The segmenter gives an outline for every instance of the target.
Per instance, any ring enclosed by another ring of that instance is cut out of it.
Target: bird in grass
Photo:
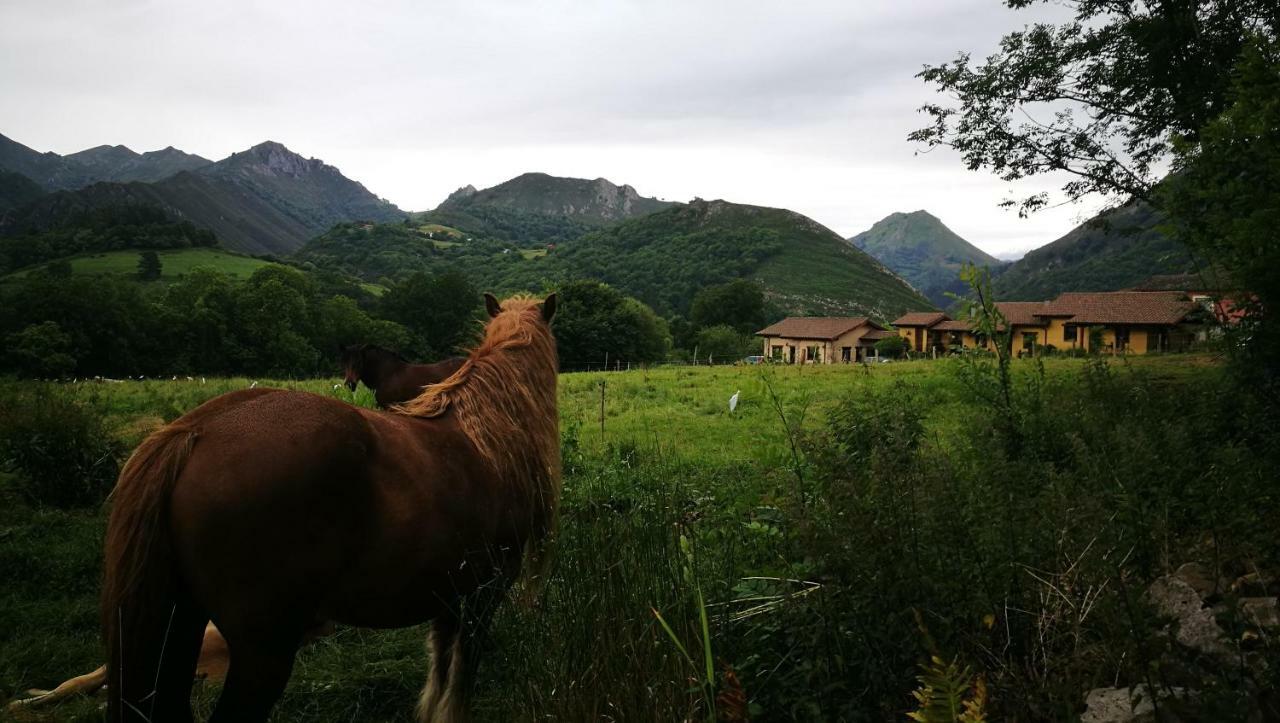
[[[735,411],[739,400],[740,390],[738,390],[729,398],[729,408],[730,412]]]

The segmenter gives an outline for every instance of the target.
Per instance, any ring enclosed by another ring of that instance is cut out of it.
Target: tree
[[[759,343],[749,336],[728,325],[721,324],[701,329],[696,336],[696,346],[699,359],[723,363],[732,362],[759,351]]]
[[[553,330],[556,336],[562,368],[577,369],[615,362],[623,364],[637,362],[644,363],[662,360],[670,349],[670,336],[663,321],[649,307],[605,284],[592,280],[580,280],[561,285],[557,292],[559,301]]]
[[[76,360],[70,353],[72,340],[55,322],[47,321],[37,324],[32,324],[6,338],[6,344],[10,358],[8,362],[20,375],[28,377],[60,377],[68,375],[75,369]]]
[[[908,137],[929,147],[945,146],[957,150],[970,170],[989,169],[1008,182],[1045,173],[1064,172],[1071,177],[1061,189],[1070,201],[1092,194],[1151,200],[1161,164],[1170,158],[1172,136],[1197,144],[1201,130],[1228,108],[1233,68],[1252,37],[1275,38],[1280,29],[1280,17],[1273,0],[1171,0],[1159,3],[1135,0],[1083,0],[1071,4],[1075,17],[1061,24],[1039,23],[1004,36],[997,51],[978,65],[964,52],[951,62],[928,67],[918,76],[956,100],[957,105],[930,104],[920,108],[933,122]],[[1051,201],[1046,193],[1004,202],[1024,213],[1035,211]],[[1015,11],[1049,0],[1007,0]]]
[[[419,271],[401,283],[394,285],[382,296],[378,308],[383,317],[402,325],[415,335],[414,349],[404,350],[425,360],[443,358],[454,355],[469,344],[478,332],[481,295],[460,272],[449,271],[433,276]]]
[[[1251,372],[1250,387],[1275,399],[1280,398],[1280,332],[1265,314],[1280,304],[1280,198],[1280,46],[1273,42],[1269,47],[1261,43],[1249,49],[1240,63],[1230,96],[1231,106],[1199,132],[1199,143],[1177,138],[1174,171],[1158,193],[1163,206],[1178,222],[1179,236],[1230,271],[1230,281],[1244,291],[1235,301],[1246,306],[1248,313],[1239,335],[1248,339],[1237,347],[1251,363],[1246,365]]]
[[[690,308],[690,321],[696,328],[705,328],[720,325],[727,325],[742,334],[751,334],[765,326],[765,304],[763,290],[759,284],[743,279],[736,279],[727,283],[704,288],[695,295]]]
[[[896,336],[887,337],[876,341],[874,347],[878,356],[890,358],[901,358],[906,354],[907,348],[906,341],[900,336]]]
[[[152,250],[140,252],[137,267],[137,275],[140,281],[152,281],[157,280],[161,277],[162,271],[162,263],[157,253]]]

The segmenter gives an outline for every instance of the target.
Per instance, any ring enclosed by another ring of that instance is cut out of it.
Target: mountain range
[[[923,209],[908,213],[894,213],[877,222],[869,229],[848,239],[849,243],[873,256],[902,277],[939,307],[945,307],[954,302],[949,294],[963,294],[966,286],[959,278],[961,268],[965,263],[999,269],[1004,263],[965,240],[946,226],[936,217]]]
[[[813,220],[789,211],[710,200],[678,204],[640,195],[633,187],[600,178],[590,180],[526,173],[487,189],[463,186],[432,211],[408,215],[318,159],[306,158],[271,140],[215,162],[171,147],[141,154],[123,146],[100,146],[68,155],[41,153],[0,135],[0,233],[13,236],[63,227],[91,211],[134,204],[158,208],[170,218],[213,231],[224,248],[240,252],[298,258],[374,280],[444,265],[457,265],[498,288],[531,288],[545,279],[590,276],[606,280],[669,313],[678,313],[699,286],[745,276],[761,282],[775,306],[793,313],[859,313],[886,319],[904,310],[952,304],[949,294],[965,291],[957,273],[965,262],[991,267],[1000,298],[1040,300],[1064,291],[1109,290],[1133,286],[1152,274],[1185,272],[1191,267],[1189,255],[1159,231],[1156,213],[1139,203],[1112,210],[1012,263],[1001,262],[959,236],[926,210],[893,214],[846,241]]]
[[[101,146],[66,156],[37,152],[0,135],[0,169],[25,176],[51,193],[0,209],[0,232],[29,233],[59,227],[86,211],[119,205],[138,204],[158,207],[177,220],[183,220],[213,231],[226,249],[248,253],[285,255],[294,251],[311,238],[346,220],[378,222],[402,220],[406,214],[322,161],[303,157],[270,140],[216,162],[170,148],[140,155],[122,146]]]

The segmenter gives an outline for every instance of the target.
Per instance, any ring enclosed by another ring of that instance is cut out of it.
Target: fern
[[[985,723],[987,691],[985,681],[981,675],[974,675],[969,666],[960,666],[957,661],[946,662],[936,655],[932,655],[929,664],[922,665],[922,673],[917,678],[920,685],[912,694],[919,705],[918,710],[908,713],[909,718],[920,723]]]

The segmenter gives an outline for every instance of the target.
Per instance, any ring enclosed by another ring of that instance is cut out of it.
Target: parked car
[[[764,363],[767,359],[761,355],[751,355],[743,358],[742,363],[751,365]]]

